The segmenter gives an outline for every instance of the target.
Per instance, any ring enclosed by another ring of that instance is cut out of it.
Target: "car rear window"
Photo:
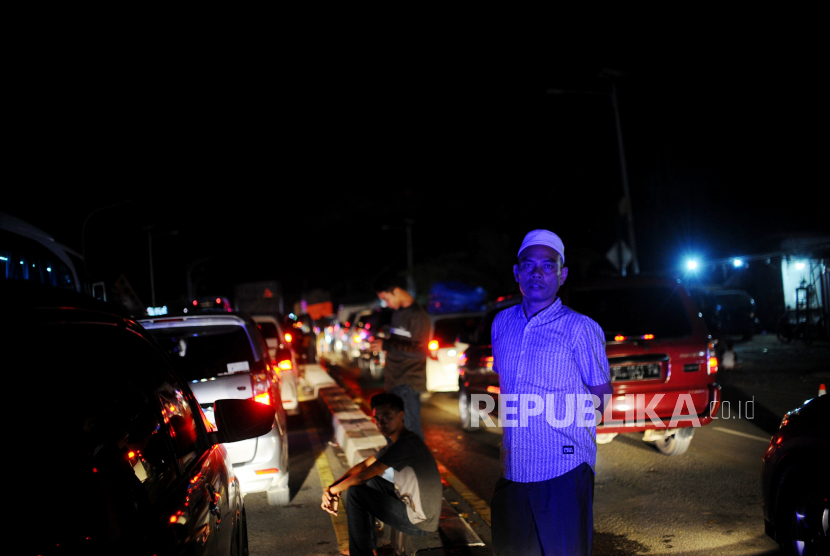
[[[440,345],[448,345],[452,344],[457,340],[467,342],[475,330],[481,320],[480,316],[461,316],[457,317],[440,318],[435,320],[434,324],[433,339],[438,341]]]
[[[593,319],[602,327],[608,340],[618,334],[629,336],[640,336],[646,334],[654,334],[656,339],[678,338],[690,336],[693,331],[692,324],[678,291],[670,286],[645,286],[635,287],[582,290],[571,291],[568,299],[567,306]]]
[[[149,331],[170,357],[184,379],[189,381],[212,378],[229,374],[229,364],[247,362],[249,370],[253,370],[256,359],[246,332],[241,326],[229,325],[220,326],[204,326],[150,329]]]
[[[257,325],[262,334],[264,338],[278,338],[279,336],[278,330],[275,324],[272,322],[263,321],[265,322],[258,322]]]

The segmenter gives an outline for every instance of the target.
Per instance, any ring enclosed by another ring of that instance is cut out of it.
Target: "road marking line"
[[[328,459],[325,448],[321,443],[315,427],[306,412],[302,412],[305,422],[310,443],[312,448],[312,452],[318,454],[315,460],[315,465],[323,489],[335,481]],[[348,536],[348,525],[345,505],[341,501],[341,505],[338,509],[338,515],[336,516],[329,514],[338,543],[339,549],[341,553],[348,552],[349,547]]]
[[[770,443],[770,438],[766,438],[748,434],[719,427],[712,427],[713,430],[746,438],[758,440],[766,443]]]
[[[482,519],[489,526],[491,526],[491,517],[489,505],[478,497],[440,462],[436,459],[439,471],[441,475],[454,490],[464,498],[464,499]]]

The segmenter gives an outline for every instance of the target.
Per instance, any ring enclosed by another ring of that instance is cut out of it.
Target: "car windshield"
[[[263,321],[265,322],[258,322],[257,325],[262,334],[264,338],[279,338],[278,330],[276,326],[273,322]]]
[[[578,290],[570,292],[567,306],[593,319],[602,327],[608,340],[619,334],[631,337],[654,334],[656,339],[678,338],[691,335],[693,330],[682,301],[677,290],[668,286],[653,286],[649,287],[627,287],[602,289]]]
[[[457,317],[440,318],[435,321],[434,326],[433,339],[438,341],[440,345],[448,344],[452,344],[457,340],[467,342],[476,328],[481,319],[481,316],[461,316]]]
[[[246,332],[242,327],[234,325],[222,325],[150,329],[150,332],[169,356],[184,379],[190,381],[217,377],[239,371],[243,372],[254,368],[255,356]]]
[[[482,318],[474,335],[474,343],[478,345],[491,345],[491,330],[493,321],[498,313],[506,309],[521,303],[521,297],[517,296],[509,301],[503,306],[489,310]]]

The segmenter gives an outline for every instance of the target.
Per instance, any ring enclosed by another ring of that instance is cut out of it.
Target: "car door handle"
[[[209,510],[211,514],[217,517],[216,523],[217,529],[221,520],[221,510],[220,506],[221,496],[215,489],[213,485],[207,484],[206,488],[208,492],[209,504]]]

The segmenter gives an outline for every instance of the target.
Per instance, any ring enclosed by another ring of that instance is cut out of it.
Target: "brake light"
[[[285,341],[290,344],[292,341],[292,335],[289,333],[285,333],[284,336]]]
[[[655,338],[654,334],[644,334],[642,337],[642,339],[647,340],[651,340]]]
[[[258,402],[268,405],[271,405],[270,392],[270,382],[266,373],[262,372],[250,373],[253,392],[253,399]]]
[[[288,371],[292,370],[292,364],[290,360],[283,360],[278,363],[277,368],[281,371]]]
[[[488,356],[481,359],[482,366],[486,368],[493,368],[494,363],[494,359],[492,356]]]
[[[439,343],[437,340],[433,340],[429,342],[428,346],[429,350],[434,351],[438,349],[439,349]]]
[[[715,352],[715,348],[714,343],[710,341],[708,345],[707,356],[708,354],[707,365],[707,374],[713,374],[717,373],[719,364],[717,358],[714,354]]]
[[[621,335],[615,335],[614,338],[615,341],[620,342],[625,341],[627,338],[627,336]]]
[[[267,392],[260,394],[255,396],[254,399],[256,402],[261,403],[267,405],[271,405],[270,394]]]

